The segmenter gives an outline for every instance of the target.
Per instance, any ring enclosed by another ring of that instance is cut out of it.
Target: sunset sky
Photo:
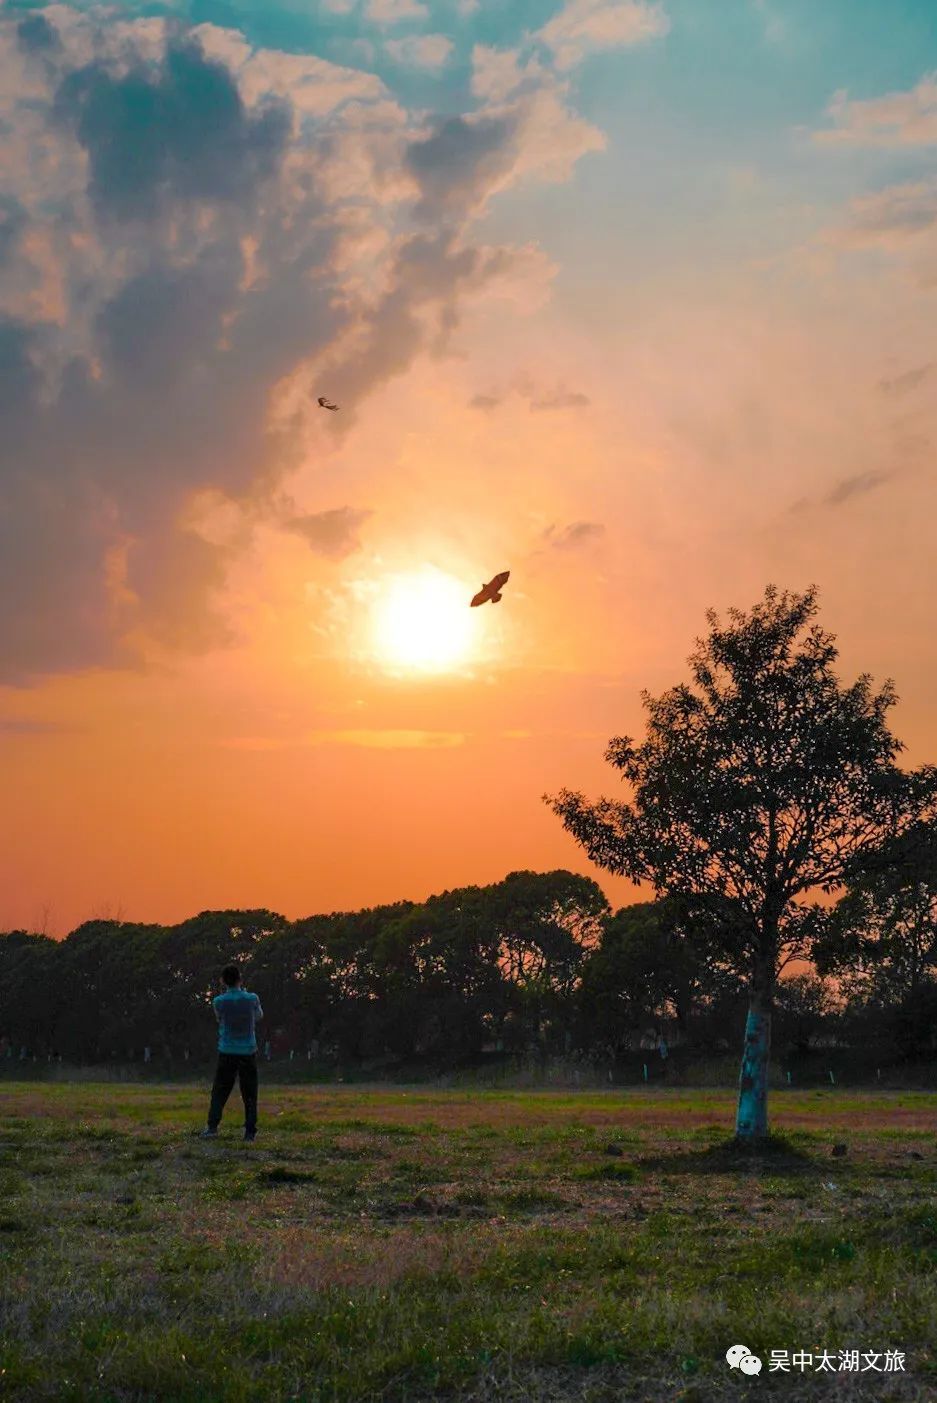
[[[937,420],[937,7],[929,0],[193,0],[193,4],[0,5],[0,923],[62,934],[92,914],[171,922],[206,908],[268,906],[290,917],[411,898],[529,868],[567,867],[597,876],[540,797],[563,786],[615,795],[618,779],[601,757],[611,735],[642,735],[641,695],[679,682],[708,607],[752,606],[767,585],[820,588],[821,622],[839,636],[842,676],[894,677],[901,701],[892,716],[909,764],[936,760],[935,451]],[[467,609],[480,584],[504,568],[512,572],[501,604]],[[615,904],[635,898],[629,884],[599,877]]]

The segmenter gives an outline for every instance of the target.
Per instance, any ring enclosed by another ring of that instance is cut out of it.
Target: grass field
[[[98,1400],[410,1400],[446,1399],[550,1403],[749,1398],[922,1400],[937,1397],[937,1102],[927,1093],[788,1092],[773,1096],[774,1128],[784,1140],[759,1158],[738,1158],[725,1144],[735,1105],[730,1092],[487,1093],[262,1086],[260,1137],[244,1146],[236,1092],[217,1141],[199,1141],[208,1093],[191,1087],[0,1083],[0,1395],[11,1399]],[[748,1379],[726,1365],[725,1351],[738,1342],[763,1358],[762,1375]],[[788,1371],[768,1371],[772,1349],[813,1354]],[[886,1349],[904,1353],[904,1370],[882,1371]],[[859,1350],[859,1370],[840,1369],[839,1350]],[[833,1370],[817,1370],[823,1349],[832,1356]]]

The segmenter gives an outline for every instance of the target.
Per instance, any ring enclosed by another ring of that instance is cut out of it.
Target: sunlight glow
[[[373,645],[378,656],[388,664],[417,671],[442,672],[454,670],[471,657],[475,635],[475,620],[470,605],[471,592],[462,581],[428,565],[421,570],[387,578],[375,601],[372,615]]]

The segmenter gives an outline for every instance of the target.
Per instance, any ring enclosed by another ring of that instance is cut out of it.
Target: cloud
[[[469,739],[466,733],[426,730],[386,729],[313,731],[296,738],[265,736],[246,736],[226,738],[218,743],[224,748],[246,751],[266,751],[323,745],[331,745],[383,749],[443,749],[461,747]]]
[[[937,72],[923,76],[914,88],[867,100],[849,100],[846,90],[835,93],[827,109],[834,126],[814,133],[814,139],[822,144],[873,147],[903,147],[937,145]]]
[[[833,233],[844,244],[861,247],[879,246],[894,247],[932,230],[937,222],[937,180],[926,180],[889,187],[851,202],[849,221]]]
[[[56,48],[58,43],[58,33],[41,12],[35,12],[20,20],[16,27],[17,40],[23,52],[32,54],[45,53]]]
[[[497,193],[523,180],[565,180],[582,154],[602,148],[603,135],[572,111],[564,84],[529,64],[522,83],[463,116],[410,113],[395,100],[377,77],[314,57],[253,48],[237,30],[96,8],[51,7],[29,15],[0,10],[0,122],[4,136],[4,185],[0,217],[0,679],[18,684],[43,673],[95,666],[141,666],[154,646],[205,651],[229,640],[221,594],[242,539],[211,538],[192,520],[192,501],[206,495],[257,522],[287,474],[321,454],[323,424],[309,391],[326,383],[346,411],[333,432],[346,433],[363,398],[424,351],[442,348],[471,300],[498,294],[527,307],[543,296],[555,269],[538,247],[480,244],[472,223]],[[288,525],[320,553],[338,558],[352,548],[364,515],[349,506],[319,513],[313,502]],[[405,7],[378,6],[386,19],[406,18]]]
[[[427,6],[418,0],[368,0],[365,9],[366,17],[372,22],[381,26],[391,26],[404,21],[426,19],[429,14]]]
[[[787,34],[787,23],[774,9],[769,7],[767,0],[753,0],[753,7],[763,21],[765,41],[774,44],[783,42]]]
[[[517,123],[508,115],[492,117],[456,116],[440,120],[430,134],[412,143],[407,152],[407,162],[420,187],[422,198],[417,211],[428,221],[444,217],[450,210],[458,214],[484,200],[512,165],[511,143]]]
[[[416,209],[417,216],[428,223],[483,213],[492,196],[527,179],[564,183],[582,156],[605,149],[605,138],[599,130],[576,115],[568,106],[568,85],[533,61],[521,67],[515,54],[477,47],[473,53],[473,91],[487,103],[479,112],[436,119],[408,148],[407,162],[422,195]]]
[[[212,26],[199,26],[194,32],[208,54],[217,51],[218,57],[231,63],[241,94],[252,105],[274,97],[287,102],[299,118],[324,117],[355,101],[371,106],[386,100],[387,93],[381,80],[373,74],[338,65],[311,54],[290,54],[268,50],[234,51],[228,31],[221,31]],[[385,109],[391,117],[391,125],[399,114],[390,106]]]
[[[883,379],[879,381],[879,389],[885,394],[891,396],[899,396],[910,392],[917,388],[930,374],[933,368],[933,363],[929,362],[919,367],[913,368],[903,373],[893,377]]]
[[[395,61],[403,65],[431,70],[439,70],[444,67],[454,48],[452,41],[441,34],[420,36],[410,36],[397,40],[388,40],[385,46],[388,52]]]
[[[144,218],[156,214],[163,202],[187,198],[231,202],[249,201],[261,183],[275,173],[282,159],[290,125],[290,114],[284,103],[271,100],[261,103],[255,112],[248,111],[228,70],[221,63],[207,59],[196,41],[168,42],[162,66],[154,73],[140,61],[116,76],[102,60],[82,67],[65,76],[55,95],[55,110],[87,153],[90,166],[89,195],[99,211],[121,218]]]
[[[888,187],[852,201],[843,219],[837,226],[826,229],[821,236],[823,241],[847,251],[875,250],[899,260],[923,286],[937,285],[937,179],[931,178]]]
[[[863,496],[885,485],[897,475],[897,470],[875,469],[868,469],[844,477],[819,499],[814,499],[804,496],[795,500],[787,510],[793,515],[801,515],[817,507],[832,508],[838,507],[858,497]]]
[[[637,45],[662,36],[669,31],[670,23],[661,5],[638,0],[570,0],[536,35],[552,51],[557,67],[564,71],[574,66],[590,53],[599,50]]]
[[[344,558],[358,549],[358,528],[373,514],[370,510],[343,507],[309,514],[286,516],[281,521],[283,528],[302,537],[316,553],[335,558]]]
[[[589,397],[582,392],[570,390],[562,384],[547,388],[535,383],[529,375],[522,373],[515,376],[508,388],[475,394],[469,401],[469,407],[488,411],[496,409],[506,401],[512,393],[527,401],[530,411],[540,412],[587,408],[591,403]]]
[[[476,45],[472,52],[472,69],[471,88],[473,95],[484,100],[500,102],[524,88],[529,91],[543,85],[547,78],[546,70],[535,56],[527,56],[523,61],[520,51],[516,49],[505,50],[483,45]]]
[[[60,734],[73,729],[56,722],[19,717],[0,717],[0,735],[5,734],[23,735],[34,734]]]
[[[559,531],[552,525],[543,532],[545,542],[553,549],[564,550],[574,549],[587,544],[595,542],[604,536],[606,528],[600,523],[584,521],[577,521],[566,526]]]
[[[13,256],[19,237],[27,225],[26,212],[15,198],[0,196],[0,269]]]
[[[846,477],[839,482],[824,499],[824,505],[837,506],[858,496],[863,495],[883,485],[893,477],[893,473],[882,470],[869,470]]]
[[[591,402],[588,396],[581,392],[559,389],[547,392],[530,399],[530,408],[535,411],[544,411],[583,408],[588,407]]]

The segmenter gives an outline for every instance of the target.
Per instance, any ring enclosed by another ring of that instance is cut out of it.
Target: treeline
[[[486,1055],[576,1056],[612,1064],[663,1033],[672,1052],[683,1057],[734,1050],[744,1025],[747,996],[745,973],[725,959],[725,938],[715,942],[701,920],[671,898],[611,910],[602,890],[590,879],[562,870],[548,873],[514,872],[497,884],[446,891],[420,903],[406,902],[291,921],[267,910],[206,912],[173,926],[105,920],[86,921],[61,941],[17,930],[0,936],[0,1053],[84,1062],[142,1057],[146,1047],[153,1062],[211,1055],[214,1027],[209,1006],[223,964],[240,961],[247,986],[259,992],[267,1015],[264,1034],[277,1058],[291,1053],[332,1062],[415,1061],[455,1066]],[[867,886],[847,893],[832,912],[818,913],[812,953],[819,971],[781,980],[775,1002],[774,1055],[790,1062],[819,1044],[857,1047],[880,1063],[932,1053],[937,1043],[937,904],[914,872],[903,889],[892,868],[882,890]]]

